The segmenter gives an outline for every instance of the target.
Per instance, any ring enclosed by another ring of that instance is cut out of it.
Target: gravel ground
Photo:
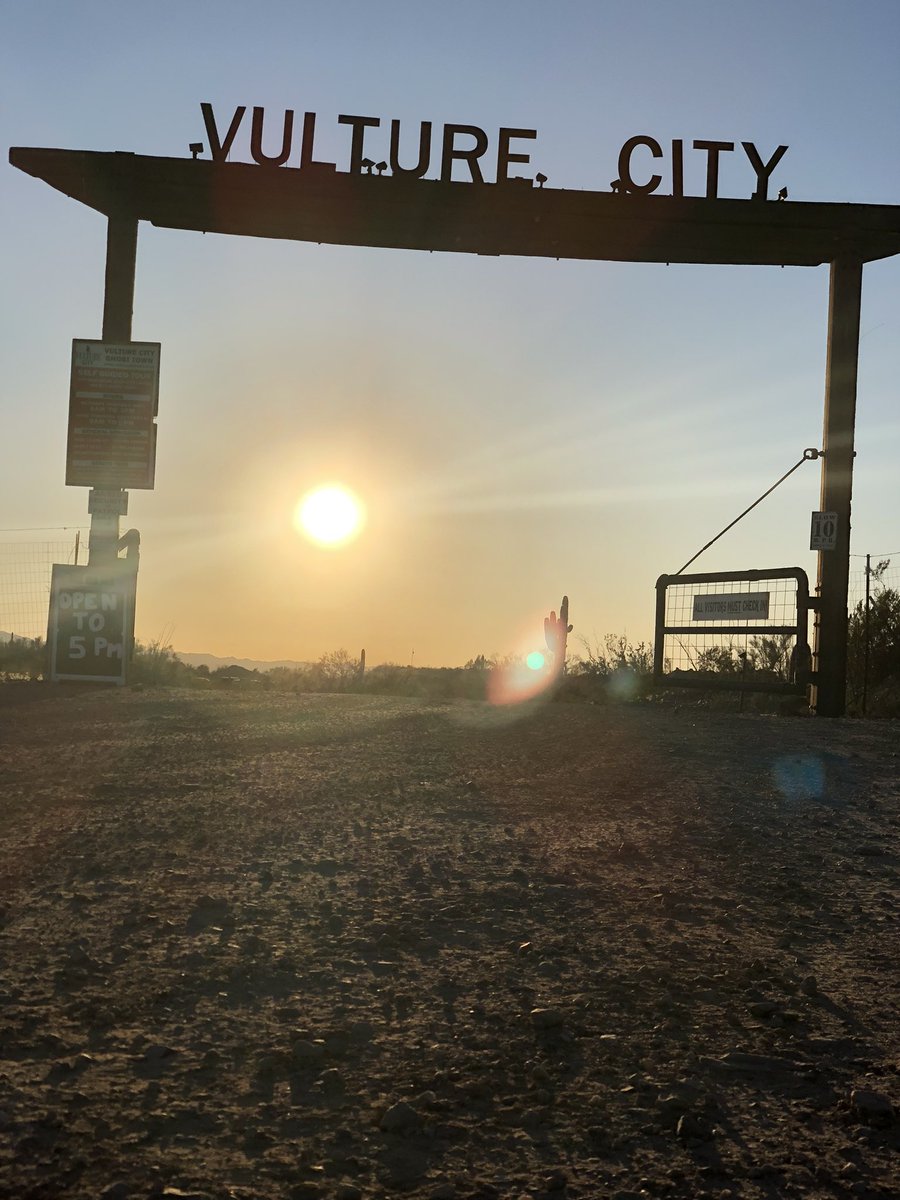
[[[6,685],[0,702],[0,1196],[26,1198],[236,1197],[284,1200],[369,1200],[401,1194],[435,1200],[681,1197],[892,1197],[900,1195],[900,990],[898,984],[900,745],[898,725],[713,713],[696,706],[540,704],[507,711],[473,703],[431,704],[377,697],[173,691],[120,692]]]

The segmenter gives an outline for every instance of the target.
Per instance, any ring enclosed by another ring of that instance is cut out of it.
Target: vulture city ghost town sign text
[[[831,548],[820,552],[816,595],[809,604],[815,616],[812,702],[820,716],[842,716],[845,706],[850,518],[862,273],[864,263],[900,253],[900,206],[796,201],[778,177],[788,147],[700,138],[660,140],[645,134],[629,137],[611,157],[608,187],[603,192],[553,187],[534,161],[536,129],[504,126],[495,131],[464,124],[405,123],[373,116],[340,114],[327,126],[315,114],[240,105],[218,112],[207,102],[200,105],[204,140],[188,144],[190,158],[29,147],[10,148],[10,163],[108,218],[102,344],[137,347],[158,358],[158,345],[131,342],[139,222],[166,228],[332,244],[458,253],[633,262],[797,266],[829,265],[830,279],[820,511],[834,518]],[[89,566],[98,570],[119,560],[119,516],[127,511],[125,491],[99,496],[94,485]],[[78,392],[84,462],[96,461],[94,427],[116,409],[85,385]],[[719,196],[720,172],[727,162],[741,165],[747,186],[741,199]],[[143,388],[141,445],[155,451],[155,404]],[[343,133],[346,170],[327,160],[322,146],[338,144]],[[138,444],[132,427],[117,449],[120,457]],[[234,161],[233,153],[248,153],[251,161]]]
[[[341,114],[336,123],[350,128],[347,169],[350,174],[390,171],[392,177],[423,178],[434,168],[443,183],[451,182],[455,163],[463,165],[472,183],[486,183],[483,161],[491,149],[491,137],[482,127],[466,124],[444,124],[436,136],[432,121],[423,121],[406,137],[413,152],[401,162],[402,122],[393,118],[387,127],[379,117]],[[285,110],[274,131],[267,134],[265,107],[254,106],[248,123],[246,105],[237,106],[226,125],[219,122],[211,103],[202,103],[201,108],[210,155],[214,162],[227,162],[240,134],[249,135],[249,152],[254,164],[279,167],[294,162],[302,169],[338,170],[336,164],[315,159],[317,113],[305,112],[300,123],[293,110]],[[685,139],[673,139],[666,151],[654,137],[639,135],[627,139],[617,156],[618,177],[610,185],[613,190],[638,195],[653,194],[663,185],[663,176],[652,170],[653,161],[665,159],[668,150],[672,196],[684,196]],[[539,171],[533,178],[519,174],[531,161],[531,153],[523,143],[537,140],[537,129],[500,127],[495,138],[495,183],[548,181]],[[770,176],[789,148],[780,144],[764,158],[753,142],[743,141],[741,147],[751,171],[753,199],[767,199]],[[735,152],[735,142],[695,138],[690,149],[705,157],[706,198],[717,198],[721,156]],[[203,143],[191,144],[195,154],[203,153]]]

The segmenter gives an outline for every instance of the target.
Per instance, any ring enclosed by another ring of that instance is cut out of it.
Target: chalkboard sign
[[[52,576],[48,638],[51,682],[70,681],[125,683],[132,647],[136,572],[133,562],[123,560],[100,567],[54,564]]]

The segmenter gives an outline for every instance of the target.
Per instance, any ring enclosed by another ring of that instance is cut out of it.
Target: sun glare
[[[347,488],[341,485],[329,485],[315,489],[302,498],[295,511],[294,522],[296,530],[323,547],[335,548],[346,544],[360,533],[365,522],[365,512],[360,500]]]

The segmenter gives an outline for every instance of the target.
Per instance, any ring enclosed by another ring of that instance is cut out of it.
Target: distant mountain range
[[[193,653],[176,651],[178,659],[188,665],[194,667],[205,665],[211,670],[236,665],[249,670],[256,670],[263,672],[279,667],[290,668],[307,668],[310,663],[293,660],[277,660],[271,661],[232,657],[223,657],[205,653]]]
[[[195,653],[176,651],[177,657],[184,663],[193,667],[205,665],[211,670],[236,665],[248,670],[264,672],[279,667],[300,669],[309,667],[311,663],[294,660],[256,660],[234,657],[224,657],[206,653]],[[8,644],[13,635],[0,629],[0,645]],[[21,640],[20,635],[15,635],[17,640]]]

